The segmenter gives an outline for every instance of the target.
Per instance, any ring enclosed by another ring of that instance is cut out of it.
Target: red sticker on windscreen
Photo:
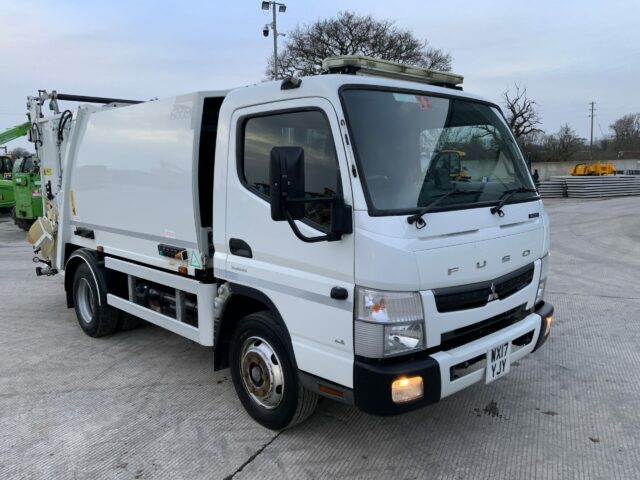
[[[431,106],[428,97],[425,96],[415,95],[416,101],[417,99],[418,104],[421,109],[431,109]]]

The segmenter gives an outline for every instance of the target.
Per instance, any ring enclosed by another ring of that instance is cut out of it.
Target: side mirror
[[[294,220],[299,220],[305,217],[304,204],[290,204],[286,201],[290,198],[297,199],[305,198],[304,150],[300,147],[273,147],[270,154],[270,172],[271,216],[272,220],[279,221],[288,220],[287,211]]]
[[[343,234],[349,234],[353,232],[352,217],[352,207],[345,205],[342,197],[307,196],[305,186],[304,149],[300,147],[273,147],[270,154],[270,196],[271,216],[274,221],[287,221],[294,233],[300,240],[310,243],[325,241],[337,241],[341,239]],[[331,212],[331,230],[329,234],[313,237],[307,237],[296,226],[295,220],[302,220],[305,216],[305,204],[314,202],[329,204]]]

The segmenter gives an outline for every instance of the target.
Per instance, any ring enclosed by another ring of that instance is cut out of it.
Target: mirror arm
[[[294,220],[289,212],[287,210],[287,221],[297,238],[307,243],[314,243],[322,241],[336,241],[341,239],[341,235],[330,233],[330,234],[313,237],[308,237],[303,234],[298,228]]]

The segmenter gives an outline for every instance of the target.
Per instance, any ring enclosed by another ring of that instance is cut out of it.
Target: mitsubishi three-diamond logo
[[[491,292],[487,300],[487,302],[491,302],[491,301],[499,299],[499,296],[497,292],[496,291],[494,283],[492,283],[490,288],[491,290]]]

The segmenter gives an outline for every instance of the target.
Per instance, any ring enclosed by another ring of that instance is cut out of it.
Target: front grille
[[[522,305],[480,322],[447,332],[443,333],[441,337],[441,345],[443,350],[449,350],[455,348],[496,332],[513,324],[525,318],[529,312],[525,308],[527,304]]]
[[[487,304],[492,293],[492,284],[499,299],[504,299],[529,285],[533,279],[534,269],[534,264],[532,263],[526,266],[493,280],[466,285],[440,289],[434,291],[436,305],[438,312],[447,312],[463,310],[482,307]]]

